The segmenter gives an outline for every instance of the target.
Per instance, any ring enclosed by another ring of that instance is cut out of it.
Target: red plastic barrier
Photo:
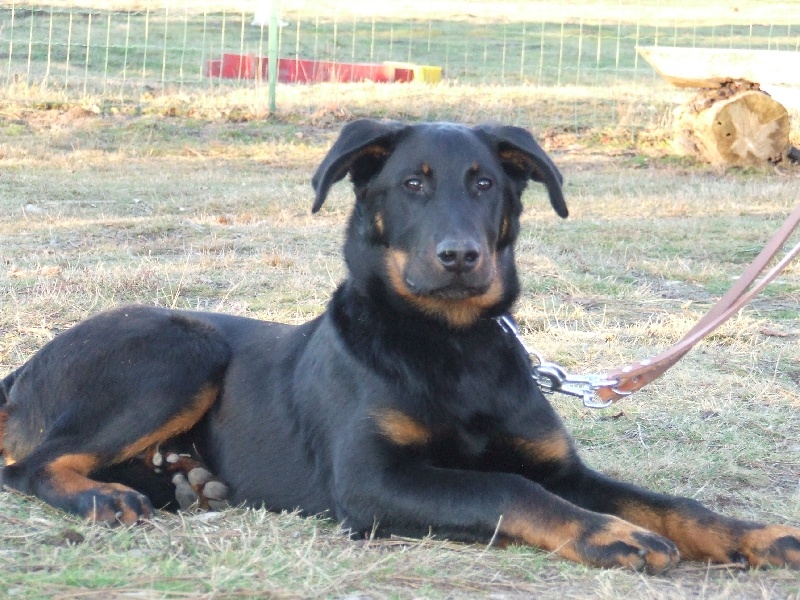
[[[362,63],[343,63],[327,61],[317,61],[287,58],[278,59],[278,81],[285,83],[348,82],[372,81],[377,82],[408,82],[414,79],[413,69],[401,68],[382,64]],[[250,54],[223,54],[222,58],[209,60],[206,64],[206,76],[211,77],[219,77],[227,79],[254,79],[260,76],[264,81],[268,81],[268,59]]]

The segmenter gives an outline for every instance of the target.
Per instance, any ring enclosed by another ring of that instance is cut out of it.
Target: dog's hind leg
[[[124,485],[114,482],[100,482],[91,478],[91,474],[107,466],[121,463],[195,425],[216,399],[218,391],[217,387],[204,387],[186,408],[157,428],[115,451],[109,447],[96,448],[91,440],[80,440],[70,435],[58,435],[48,439],[27,456],[3,470],[3,483],[13,489],[36,496],[55,507],[84,516],[92,520],[112,523],[116,521],[129,524],[152,515],[152,504],[146,496]],[[70,422],[67,428],[74,430],[76,423]]]
[[[156,309],[130,308],[94,317],[57,337],[17,372],[8,393],[4,447],[16,461],[2,469],[2,482],[8,487],[38,497],[56,507],[99,521],[133,523],[152,514],[152,505],[146,496],[119,482],[102,482],[92,478],[93,474],[125,462],[195,427],[216,400],[221,380],[231,352],[219,331],[187,316]]]

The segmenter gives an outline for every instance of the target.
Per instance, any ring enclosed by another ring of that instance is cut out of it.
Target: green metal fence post
[[[272,114],[276,111],[276,93],[278,66],[278,22],[279,0],[272,0],[269,20],[268,41],[268,97],[269,109]]]

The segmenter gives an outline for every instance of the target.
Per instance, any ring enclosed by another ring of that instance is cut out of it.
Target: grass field
[[[0,6],[0,153],[0,377],[26,360],[40,345],[87,315],[126,302],[209,309],[298,324],[320,313],[344,273],[339,251],[351,194],[341,183],[318,215],[311,216],[310,175],[344,121],[365,116],[405,119],[512,122],[535,130],[566,175],[570,220],[555,218],[541,189],[528,191],[518,255],[524,291],[515,311],[528,343],[575,372],[602,371],[658,352],[677,340],[727,288],[799,199],[800,169],[787,163],[767,170],[721,172],[669,155],[667,137],[673,108],[687,97],[660,84],[632,52],[636,43],[797,48],[800,23],[791,3],[742,0],[703,6],[691,1],[454,2],[450,1],[371,3],[361,12],[338,11],[338,2],[283,1],[282,55],[344,60],[412,60],[445,66],[446,84],[439,86],[279,86],[278,112],[268,118],[264,88],[205,79],[203,61],[224,51],[264,53],[267,34],[249,26],[251,3],[54,2]],[[492,549],[435,539],[348,541],[331,522],[236,508],[222,513],[159,514],[153,523],[132,529],[96,527],[60,513],[32,499],[0,492],[0,596],[14,598],[309,598],[800,598],[800,574],[783,570],[752,572],[688,563],[660,578],[583,568],[529,548]],[[662,380],[606,411],[590,412],[568,398],[553,399],[590,463],[615,476],[663,491],[690,496],[737,517],[800,523],[800,269],[795,264],[753,304],[688,356]],[[799,114],[794,108],[792,142],[800,146]]]
[[[310,175],[344,120],[369,114],[407,118],[496,119],[531,126],[547,97],[524,100],[522,90],[491,88],[406,89],[391,94],[367,85],[347,87],[348,108],[296,91],[276,118],[259,119],[259,101],[252,96],[162,98],[145,110],[107,110],[85,103],[4,104],[0,133],[0,373],[14,369],[53,336],[88,315],[125,302],[210,309],[298,324],[320,313],[344,272],[339,250],[351,193],[341,183],[318,216],[311,216]],[[800,575],[784,570],[754,572],[686,563],[662,578],[583,568],[529,548],[498,550],[431,539],[350,542],[329,522],[241,509],[209,514],[159,515],[152,524],[130,529],[96,527],[53,510],[34,500],[3,492],[0,497],[0,596],[18,598],[469,598],[800,598]],[[600,371],[658,352],[678,339],[739,274],[798,200],[800,172],[796,166],[724,173],[666,155],[662,139],[600,129],[578,134],[536,127],[564,174],[571,219],[557,220],[540,188],[527,192],[518,254],[524,292],[515,310],[528,343],[575,372]],[[553,398],[588,462],[613,475],[659,490],[690,496],[738,517],[800,524],[800,267],[794,265],[761,297],[659,381],[607,411],[591,412],[569,399]]]
[[[659,2],[645,0],[560,2],[459,2],[446,1],[422,4],[407,2],[370,3],[355,9],[336,2],[283,2],[282,15],[286,22],[279,39],[280,57],[349,62],[405,61],[442,67],[447,80],[464,84],[608,86],[625,83],[653,84],[658,76],[635,52],[635,46],[704,46],[798,50],[800,19],[789,4],[781,2],[720,2],[708,7],[686,0]],[[226,81],[205,77],[206,62],[225,53],[267,55],[267,31],[251,26],[254,3],[135,2],[32,2],[7,4],[0,8],[0,79],[77,94],[128,97],[151,92],[198,90],[230,85]],[[252,80],[238,84],[252,88]]]

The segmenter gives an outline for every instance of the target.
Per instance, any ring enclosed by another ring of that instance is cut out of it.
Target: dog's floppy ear
[[[474,129],[489,136],[505,169],[513,175],[519,177],[529,178],[544,184],[548,191],[551,203],[556,213],[564,219],[569,215],[562,191],[563,176],[549,157],[526,129],[510,126],[481,125]]]
[[[391,153],[397,134],[408,126],[397,121],[379,121],[364,119],[351,122],[343,128],[338,138],[325,157],[312,178],[312,184],[316,194],[312,212],[316,213],[324,202],[331,187],[349,172],[355,185],[359,185],[374,174],[382,165],[386,157]]]

